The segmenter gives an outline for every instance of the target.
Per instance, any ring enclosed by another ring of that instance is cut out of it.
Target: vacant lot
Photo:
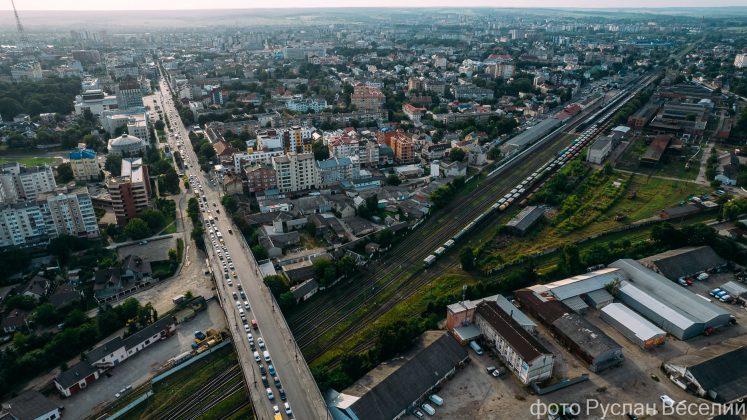
[[[631,143],[615,164],[616,168],[660,176],[677,178],[685,180],[695,180],[698,174],[700,160],[696,156],[688,166],[687,162],[698,152],[698,147],[685,145],[679,154],[668,150],[664,154],[660,162],[654,165],[640,163],[640,157],[648,147],[642,138],[631,139]]]
[[[53,157],[26,157],[20,158],[0,158],[0,164],[3,164],[11,162],[18,162],[23,165],[28,166],[35,166],[47,164],[51,165],[51,164],[55,163],[57,159]]]

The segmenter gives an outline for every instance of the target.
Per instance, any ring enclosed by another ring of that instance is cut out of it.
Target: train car
[[[452,247],[455,243],[456,242],[452,239],[451,239],[446,242],[445,241],[444,247],[448,249]]]
[[[499,199],[497,203],[500,205],[506,202],[507,199],[504,197],[500,199]]]
[[[446,250],[446,248],[442,247],[438,247],[434,252],[434,255],[437,257],[441,257],[439,256],[443,255]]]
[[[508,207],[509,203],[503,203],[499,208],[500,211],[503,211]]]
[[[497,201],[496,203],[495,203],[491,206],[491,210],[493,211],[497,210],[500,205]]]
[[[435,262],[437,257],[436,256],[431,254],[424,259],[424,265],[427,267],[431,265]]]

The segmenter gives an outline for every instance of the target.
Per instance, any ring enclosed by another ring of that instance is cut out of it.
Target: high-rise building
[[[69,158],[75,180],[81,181],[96,180],[100,178],[100,169],[98,165],[96,151],[91,149],[79,149],[69,154]]]
[[[29,167],[21,166],[18,162],[14,162],[0,165],[0,188],[3,192],[0,196],[0,200],[11,203],[20,200],[35,200],[39,194],[52,191],[57,187],[52,169],[47,165]]]
[[[91,112],[94,116],[99,116],[104,111],[118,108],[117,96],[109,95],[98,88],[97,90],[91,90],[85,91],[80,95],[76,95],[74,103],[74,111],[76,115],[82,115],[87,110]]]
[[[313,153],[291,153],[286,155],[273,157],[271,161],[276,172],[277,186],[281,192],[293,192],[317,188],[319,185],[319,179],[318,172]]]
[[[80,237],[97,237],[99,233],[96,217],[90,196],[86,189],[82,188],[74,191],[50,193],[41,195],[37,200],[42,208],[46,223],[49,228],[54,227],[55,232],[49,236],[69,235]]]
[[[148,169],[143,163],[141,158],[135,159],[126,158],[122,160],[121,169],[121,176],[107,179],[106,184],[110,196],[118,225],[125,225],[144,210],[152,207],[152,198]]]
[[[124,110],[131,108],[143,107],[144,105],[142,97],[142,91],[138,81],[139,80],[129,77],[120,82],[115,90],[118,106],[119,109]]]
[[[63,188],[52,192],[40,194],[36,199],[0,205],[0,247],[13,246],[41,245],[61,235],[93,238],[99,236],[99,231],[95,214],[90,196],[85,189],[81,189],[69,192]]]

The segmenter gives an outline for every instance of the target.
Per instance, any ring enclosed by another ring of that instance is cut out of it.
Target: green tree
[[[147,225],[150,232],[155,233],[165,226],[166,222],[166,218],[161,211],[152,209],[146,209],[137,217],[143,220]]]
[[[238,210],[239,204],[237,199],[232,195],[224,195],[221,199],[221,203],[229,214],[234,214]]]
[[[125,227],[123,232],[125,236],[135,240],[146,238],[150,235],[150,230],[148,225],[142,218],[135,218],[131,219]]]
[[[105,159],[104,169],[109,172],[114,176],[121,176],[121,166],[122,156],[115,154],[108,154]]]
[[[475,259],[474,251],[471,247],[465,246],[460,252],[460,262],[463,270],[467,271],[471,271],[474,267]]]
[[[312,144],[312,151],[314,155],[315,160],[324,160],[329,159],[330,156],[328,147],[324,145],[323,141],[317,141]]]
[[[165,123],[161,120],[160,119],[156,121],[154,125],[155,129],[160,131],[164,130],[165,126]]]
[[[294,307],[296,302],[295,297],[293,293],[288,291],[281,294],[278,299],[278,303],[281,309],[286,312]]]
[[[61,184],[66,184],[74,179],[74,176],[71,164],[69,163],[62,163],[56,168],[57,174],[57,182]]]
[[[251,247],[251,250],[256,260],[264,260],[268,258],[268,252],[264,246],[260,245],[256,245]]]
[[[500,149],[496,146],[490,148],[487,154],[487,158],[491,160],[499,160],[502,156]]]
[[[264,283],[270,290],[275,297],[278,298],[285,292],[289,291],[289,288],[283,277],[278,275],[272,275],[264,278]]]
[[[37,323],[41,325],[46,326],[52,325],[58,323],[60,319],[60,317],[53,305],[47,303],[39,306],[35,309],[32,315],[32,319]]]
[[[453,161],[457,162],[461,162],[465,160],[466,155],[465,151],[463,149],[454,147],[450,150],[449,154],[449,158]]]
[[[386,182],[388,185],[397,186],[401,184],[401,180],[396,174],[392,173],[393,174],[388,175],[386,179]]]

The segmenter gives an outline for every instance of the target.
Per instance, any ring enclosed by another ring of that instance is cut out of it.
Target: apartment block
[[[142,107],[144,106],[141,87],[139,81],[133,78],[126,78],[118,84],[115,92],[119,109],[125,109]]]
[[[72,168],[73,174],[76,180],[81,181],[97,180],[100,176],[100,169],[98,165],[96,151],[89,149],[79,149],[69,154],[69,162]]]
[[[305,153],[299,154],[295,153],[291,153],[283,156],[277,156],[272,158],[272,165],[276,172],[278,189],[282,192],[293,192],[317,188],[319,185],[319,177],[313,153]]]
[[[360,178],[360,165],[356,156],[351,157],[333,158],[317,162],[320,182],[322,187],[326,187],[336,185],[344,181],[351,181]]]
[[[291,127],[263,130],[257,131],[257,145],[260,150],[265,151],[272,151],[281,149],[286,153],[310,153],[312,149],[314,129],[309,127],[293,126]]]
[[[354,87],[354,91],[351,97],[351,104],[361,111],[381,111],[385,102],[385,96],[380,89],[375,88],[363,85],[358,85]]]
[[[252,193],[260,192],[272,189],[277,188],[277,180],[275,168],[267,164],[251,164],[243,167],[243,171],[246,179],[246,190]]]
[[[47,226],[54,226],[55,232],[54,236],[66,235],[91,238],[99,236],[99,231],[96,217],[90,196],[85,188],[81,188],[70,192],[60,192],[45,194],[39,197],[37,201],[42,208]]]
[[[35,200],[39,194],[52,191],[57,187],[52,169],[47,165],[28,167],[23,166],[16,162],[8,163],[0,166],[0,195],[0,203],[5,202],[11,203],[20,200]]]
[[[142,159],[122,159],[121,176],[107,179],[106,185],[112,200],[112,204],[118,225],[125,225],[145,209],[152,208],[152,195],[147,165],[143,165]]]

